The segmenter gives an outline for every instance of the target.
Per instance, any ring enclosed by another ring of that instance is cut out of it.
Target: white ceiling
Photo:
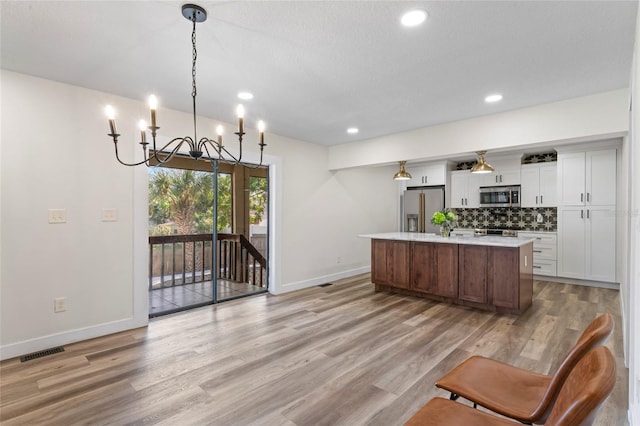
[[[198,114],[233,122],[238,90],[253,91],[255,98],[245,103],[248,124],[259,117],[267,121],[268,131],[297,139],[330,145],[390,134],[426,126],[626,87],[629,80],[638,1],[199,1],[209,14],[208,21],[197,25],[198,55]],[[181,16],[180,1],[2,1],[1,6],[1,68],[142,100],[154,92],[164,107],[185,111],[191,111],[191,23]],[[403,28],[398,21],[402,13],[417,6],[429,12],[428,22],[417,28]],[[500,91],[505,99],[497,104],[484,104],[485,95]],[[345,130],[352,125],[360,128],[360,134],[350,136]]]

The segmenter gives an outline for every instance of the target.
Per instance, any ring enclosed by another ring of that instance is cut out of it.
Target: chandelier
[[[143,161],[128,163],[120,159],[118,151],[118,139],[120,135],[117,131],[115,120],[115,111],[111,105],[107,105],[105,109],[109,124],[110,131],[107,135],[113,138],[116,160],[125,166],[152,165],[161,165],[170,161],[176,154],[180,152],[180,148],[186,144],[191,158],[196,159],[205,158],[212,161],[221,160],[240,163],[242,159],[242,145],[244,134],[244,108],[241,104],[237,106],[238,128],[234,134],[238,137],[239,147],[237,157],[230,153],[223,144],[222,136],[225,129],[220,125],[216,126],[217,139],[203,137],[197,140],[196,107],[197,88],[196,83],[196,61],[197,57],[196,38],[196,23],[203,22],[207,19],[207,13],[205,9],[195,4],[184,4],[182,8],[182,15],[193,24],[191,40],[192,44],[192,84],[193,136],[178,137],[173,139],[160,148],[156,148],[156,137],[158,128],[156,119],[157,99],[153,94],[149,98],[149,103],[151,123],[148,127],[142,119],[139,123],[140,133],[140,142],[143,152]],[[263,121],[258,121],[260,156],[260,165],[262,165],[263,158],[265,125]],[[147,149],[147,129],[151,134],[151,148]]]
[[[490,164],[486,163],[485,158],[486,151],[477,151],[478,159],[477,163],[471,168],[471,173],[483,174],[484,173],[490,173],[494,172],[494,168]]]

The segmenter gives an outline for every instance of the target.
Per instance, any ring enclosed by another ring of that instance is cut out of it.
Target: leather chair
[[[436,386],[452,393],[450,399],[454,400],[461,396],[492,411],[517,420],[523,423],[541,423],[545,421],[562,386],[571,371],[581,358],[593,348],[603,344],[612,332],[614,324],[612,316],[607,313],[596,318],[584,331],[572,349],[568,353],[559,367],[553,375],[546,375],[519,368],[502,362],[479,356],[473,356],[466,360],[436,382]]]
[[[616,367],[615,360],[608,348],[601,346],[593,349],[579,361],[566,380],[561,389],[557,399],[544,425],[551,426],[588,426],[592,424],[600,406],[611,392],[615,383],[616,375]],[[492,415],[453,401],[437,397],[428,402],[404,426],[433,426],[437,425],[456,426],[513,426],[519,424],[510,420]]]

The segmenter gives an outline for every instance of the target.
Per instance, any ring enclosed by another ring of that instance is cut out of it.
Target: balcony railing
[[[212,234],[192,234],[188,235],[153,236],[149,237],[149,290],[211,280],[212,260]],[[241,282],[261,287],[266,287],[267,276],[266,271],[267,266],[266,259],[251,243],[244,235],[236,234],[219,233],[217,243],[217,266],[218,278],[236,282]]]

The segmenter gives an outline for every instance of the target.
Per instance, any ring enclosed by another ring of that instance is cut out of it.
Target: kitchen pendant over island
[[[513,314],[521,314],[531,306],[533,293],[533,238],[493,236],[471,237],[443,237],[431,234],[395,232],[391,233],[360,235],[371,240],[371,275],[376,291],[387,291],[488,310]]]

